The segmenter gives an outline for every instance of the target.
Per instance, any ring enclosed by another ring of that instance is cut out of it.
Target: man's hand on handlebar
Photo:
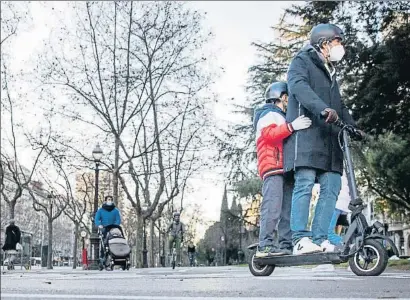
[[[329,110],[334,111],[335,115],[337,116],[337,113],[332,109],[326,109],[320,113],[320,117],[322,118],[326,118],[326,122],[329,123],[335,123],[335,125],[341,128],[345,128],[351,137],[357,140],[361,140],[365,138],[367,136],[366,135],[363,131],[356,128],[354,126],[345,124],[342,120],[338,118],[333,122],[328,122],[329,117],[331,113]]]
[[[321,115],[324,115],[326,117],[325,122],[330,124],[333,123],[337,122],[339,118],[337,113],[334,109],[328,108],[327,108],[323,111],[322,111]]]
[[[105,227],[103,225],[99,225],[98,227],[99,229],[103,229]]]

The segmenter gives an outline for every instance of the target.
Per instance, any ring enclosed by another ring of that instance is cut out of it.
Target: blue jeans
[[[335,229],[337,222],[338,219],[342,212],[341,210],[337,209],[335,209],[332,217],[331,222],[328,229],[328,239],[330,243],[334,245],[338,245],[342,244],[342,237],[336,234]]]
[[[293,233],[292,240],[294,245],[304,237],[311,237],[314,243],[319,245],[327,239],[328,231],[337,200],[341,187],[341,174],[334,172],[327,172],[311,168],[299,168],[294,172],[295,184],[292,197],[291,220],[291,229]],[[310,203],[312,195],[312,189],[315,183],[317,177],[320,185],[320,194],[316,206],[311,231],[307,228],[308,223]]]
[[[277,246],[282,249],[288,248],[292,248],[292,237],[290,227],[290,219],[291,201],[293,185],[293,180],[287,178],[285,179],[283,175],[279,174],[270,176],[264,179],[262,190],[263,197],[260,209],[260,222],[259,243],[259,247],[263,248],[267,246]],[[277,228],[278,242],[277,244],[274,236]]]

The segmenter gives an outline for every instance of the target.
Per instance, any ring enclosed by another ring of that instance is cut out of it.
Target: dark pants
[[[176,260],[179,264],[181,256],[180,252],[181,248],[181,238],[178,236],[169,235],[169,252],[171,256],[172,254],[172,250],[174,246],[174,242],[175,243],[176,253]]]
[[[105,259],[105,252],[106,238],[108,231],[106,228],[106,227],[103,228],[99,230],[101,230],[102,238],[103,243],[100,243],[100,258],[103,262]]]
[[[292,248],[292,235],[290,227],[291,202],[292,198],[293,180],[282,175],[274,175],[266,178],[263,183],[262,192],[263,197],[260,210],[260,224],[259,245],[260,247],[275,246],[274,235],[277,227],[279,248]]]
[[[195,252],[188,252],[189,261],[191,266],[194,265],[195,261],[194,262],[195,258]]]

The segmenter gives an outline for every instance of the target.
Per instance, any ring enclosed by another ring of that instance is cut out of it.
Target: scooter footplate
[[[296,255],[272,256],[269,257],[259,258],[254,257],[254,263],[261,265],[274,265],[278,267],[295,266],[306,265],[329,264],[338,264],[344,262],[340,257],[340,253],[332,252],[327,252],[325,253],[321,252],[319,253],[306,254]]]

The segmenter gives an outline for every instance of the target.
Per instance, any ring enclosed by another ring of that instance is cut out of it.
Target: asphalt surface
[[[274,299],[355,299],[410,299],[410,272],[402,271],[386,270],[380,277],[359,277],[344,269],[335,269],[331,266],[320,266],[314,269],[306,268],[277,268],[270,277],[255,277],[251,275],[247,267],[213,267],[179,268],[173,270],[166,268],[120,270],[108,271],[94,271],[72,270],[68,268],[54,270],[8,271],[2,270],[1,283],[1,298],[6,300],[35,299],[69,300],[78,299],[159,300],[200,300],[214,300],[218,299],[227,300],[247,299],[251,300]]]

